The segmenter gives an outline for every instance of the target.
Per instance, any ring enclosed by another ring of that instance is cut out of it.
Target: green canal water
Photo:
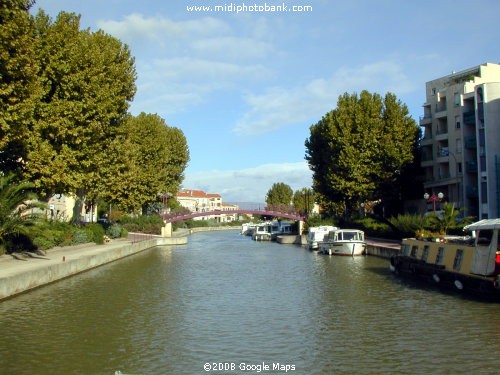
[[[500,305],[471,300],[454,294],[447,294],[397,279],[388,271],[388,260],[372,257],[328,257],[309,252],[301,247],[254,241],[233,231],[200,233],[189,236],[189,245],[174,247],[159,247],[13,298],[0,303],[0,374],[114,374],[118,370],[128,374],[469,374],[499,374],[500,336]]]

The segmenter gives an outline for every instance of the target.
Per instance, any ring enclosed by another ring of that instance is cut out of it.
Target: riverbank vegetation
[[[343,216],[346,221],[361,209],[362,205],[372,202],[381,201],[386,216],[398,213],[401,209],[401,202],[411,194],[421,194],[419,190],[405,189],[404,181],[413,181],[412,186],[418,188],[419,184],[415,182],[418,173],[413,172],[417,166],[418,143],[421,132],[417,124],[409,115],[408,109],[394,94],[388,93],[383,97],[378,94],[362,91],[360,95],[346,93],[339,97],[336,109],[329,112],[316,124],[310,127],[310,137],[305,142],[306,158],[313,173],[313,186],[316,200],[329,215]]]
[[[136,75],[135,60],[126,44],[100,30],[94,32],[80,27],[80,16],[73,13],[61,12],[52,20],[42,9],[35,15],[30,14],[33,0],[7,0],[0,9],[0,170],[0,176],[9,176],[9,183],[12,187],[29,185],[42,203],[57,193],[77,197],[71,229],[64,224],[45,223],[44,231],[35,230],[33,223],[24,217],[16,222],[10,206],[2,206],[3,213],[1,243],[11,242],[15,235],[28,237],[37,235],[35,245],[44,249],[52,244],[75,243],[86,239],[97,242],[101,241],[100,228],[94,225],[82,226],[80,214],[84,205],[95,206],[101,204],[118,208],[135,215],[161,200],[161,194],[174,194],[180,187],[189,158],[189,152],[186,139],[181,129],[169,126],[159,115],[142,113],[135,117],[127,112],[136,92]],[[122,232],[114,227],[114,233]]]

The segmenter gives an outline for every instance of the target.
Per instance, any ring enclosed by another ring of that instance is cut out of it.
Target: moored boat
[[[323,241],[325,237],[331,231],[338,229],[339,228],[332,226],[326,225],[324,226],[312,227],[308,229],[307,240],[307,248],[312,251],[318,250],[319,246],[319,243]]]
[[[328,233],[328,234],[323,241],[319,243],[319,253],[331,255],[357,256],[365,254],[366,244],[364,238],[364,232],[356,229],[342,229],[336,228]]]
[[[471,236],[459,237],[446,237],[438,242],[412,238],[403,240],[401,247],[401,254],[391,258],[390,270],[399,275],[424,280],[431,283],[461,291],[482,296],[500,301],[500,219],[485,219],[467,226],[463,229],[473,232]]]

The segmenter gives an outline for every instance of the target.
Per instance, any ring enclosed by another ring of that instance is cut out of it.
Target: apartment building
[[[465,209],[465,214],[475,216],[479,219],[500,217],[500,65],[493,63],[485,63],[426,83],[426,101],[423,106],[424,114],[420,119],[420,125],[425,133],[421,142],[422,158],[421,164],[425,172],[424,190],[432,198],[442,192],[443,200]],[[434,202],[429,199],[430,208]]]
[[[238,218],[237,214],[227,214],[223,211],[234,210],[240,208],[236,205],[223,202],[221,195],[217,194],[209,193],[200,190],[184,189],[177,193],[176,198],[181,206],[187,208],[190,212],[195,213],[211,212],[216,211],[221,211],[221,213],[194,218],[194,220],[206,220],[213,219],[219,222],[227,222],[237,220]]]

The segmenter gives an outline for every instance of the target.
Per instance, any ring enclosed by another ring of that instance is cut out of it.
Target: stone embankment
[[[48,251],[46,256],[39,256],[22,260],[17,260],[8,255],[0,256],[0,300],[29,290],[91,269],[159,245],[179,245],[187,243],[187,237],[166,238],[131,233],[128,239],[120,239],[101,245],[89,244],[52,249]]]

